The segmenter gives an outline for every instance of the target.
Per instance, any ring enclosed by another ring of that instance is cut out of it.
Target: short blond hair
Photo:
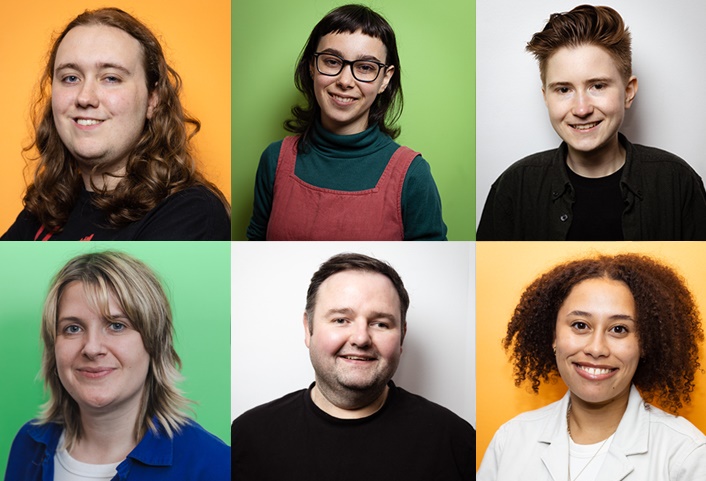
[[[58,377],[55,352],[59,302],[66,287],[73,282],[81,282],[88,302],[105,318],[110,319],[109,301],[112,297],[141,336],[150,360],[140,411],[134,430],[136,440],[141,439],[148,429],[156,433],[159,425],[170,438],[189,420],[184,411],[190,403],[176,386],[181,377],[181,361],[174,348],[173,339],[174,333],[170,305],[161,283],[153,271],[142,262],[124,253],[113,251],[105,251],[80,255],[70,260],[53,278],[43,309],[41,332],[43,347],[41,374],[50,399],[43,405],[38,420],[40,424],[52,422],[64,425],[66,445],[69,449],[82,435],[79,406],[66,390]]]

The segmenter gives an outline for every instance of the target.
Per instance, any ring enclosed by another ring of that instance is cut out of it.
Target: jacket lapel
[[[542,452],[541,457],[542,462],[548,473],[552,481],[566,481],[568,473],[568,458],[569,454],[568,439],[568,434],[566,422],[566,412],[568,407],[569,391],[556,405],[556,410],[552,415],[547,418],[551,420],[545,427],[539,438],[540,443],[547,446]]]

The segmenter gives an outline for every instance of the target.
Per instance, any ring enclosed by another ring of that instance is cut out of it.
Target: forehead
[[[547,59],[545,72],[547,84],[559,82],[580,82],[591,79],[602,78],[621,79],[622,77],[617,62],[604,48],[594,45],[583,45],[574,47],[561,47]]]
[[[80,310],[87,308],[93,313],[103,316],[124,314],[116,297],[110,288],[104,288],[96,283],[89,283],[78,281],[72,281],[62,288],[58,302],[58,314],[60,317],[69,313],[74,310]]]
[[[70,30],[62,40],[57,50],[54,68],[66,63],[74,64],[80,67],[86,67],[103,64],[116,64],[126,67],[131,71],[144,71],[142,66],[143,56],[143,50],[139,41],[124,31],[116,27],[101,25],[77,26]]]
[[[320,286],[316,299],[316,310],[320,313],[330,309],[349,308],[362,311],[366,310],[385,310],[396,315],[400,316],[400,300],[396,290],[389,278],[379,273],[363,271],[350,270],[337,273],[326,279]]]
[[[561,310],[574,309],[592,312],[611,311],[625,311],[619,313],[630,314],[634,314],[635,308],[634,298],[627,284],[621,281],[605,278],[591,278],[578,283],[572,288],[567,297],[562,304]]]
[[[321,37],[317,47],[317,51],[323,51],[328,49],[338,51],[350,60],[359,58],[372,56],[383,62],[386,62],[387,53],[387,49],[380,39],[364,34],[359,30],[353,33],[344,32],[327,34]]]

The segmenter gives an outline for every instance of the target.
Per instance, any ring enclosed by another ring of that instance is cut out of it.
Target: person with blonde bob
[[[543,274],[527,287],[516,307],[503,342],[513,361],[516,386],[527,382],[536,394],[541,384],[560,377],[569,389],[562,399],[543,408],[521,414],[499,428],[487,449],[476,478],[480,481],[506,481],[522,479],[537,481],[666,481],[706,479],[706,436],[687,420],[676,415],[677,410],[689,402],[699,364],[698,358],[699,344],[704,338],[698,308],[685,282],[673,269],[650,257],[633,254],[601,255],[564,263]]]
[[[158,39],[144,24],[129,14],[117,8],[104,8],[82,13],[72,20],[54,40],[41,78],[33,111],[34,136],[31,144],[23,150],[35,162],[32,179],[23,199],[24,209],[1,239],[6,240],[230,240],[230,208],[223,194],[198,171],[190,139],[200,130],[200,122],[184,111],[180,100],[181,78],[167,62]]]
[[[230,479],[230,447],[184,415],[189,403],[176,386],[180,376],[181,361],[174,348],[172,316],[168,300],[158,279],[145,264],[125,254],[111,251],[81,255],[69,261],[53,279],[43,310],[41,332],[43,347],[41,374],[49,395],[37,418],[27,423],[21,428],[12,445],[5,480],[9,481],[82,480],[198,480],[209,481]]]

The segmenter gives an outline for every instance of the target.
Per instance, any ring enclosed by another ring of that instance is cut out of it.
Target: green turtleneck
[[[375,186],[393,154],[399,146],[375,125],[360,133],[351,135],[337,135],[326,130],[316,121],[312,130],[311,142],[306,152],[298,154],[295,166],[295,175],[305,182],[318,187],[346,191],[356,191],[369,189]],[[441,201],[428,164],[421,156],[417,156],[411,164],[404,180],[402,195],[402,212],[405,240],[446,240],[447,229],[441,214]],[[248,240],[264,240],[272,206],[274,180],[282,140],[269,145],[261,157],[256,176],[253,214],[247,232]]]

